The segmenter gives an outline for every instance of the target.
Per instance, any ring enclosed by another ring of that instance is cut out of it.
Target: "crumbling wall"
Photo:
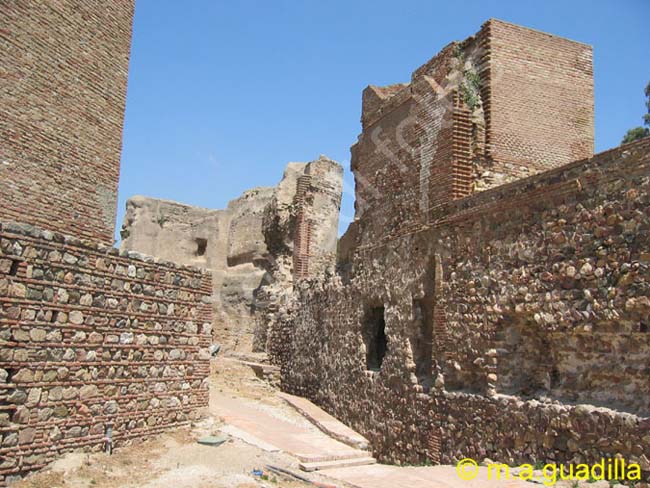
[[[412,73],[410,82],[383,87],[369,86],[364,90],[361,121],[363,130],[352,150],[351,168],[355,175],[356,191],[354,232],[358,240],[353,246],[390,238],[419,229],[445,213],[448,202],[593,155],[593,90],[591,48],[586,45],[497,20],[491,18],[474,37],[449,44],[430,60]]]
[[[342,167],[337,163],[323,156],[309,163],[289,163],[277,187],[254,188],[229,203],[227,209],[213,210],[194,207],[174,202],[138,196],[129,199],[122,229],[122,248],[167,259],[180,264],[191,265],[211,270],[213,276],[214,338],[220,344],[242,351],[265,351],[267,331],[275,309],[275,303],[291,291],[297,262],[301,276],[313,275],[335,264],[339,213],[342,189]]]
[[[431,222],[428,228],[389,241],[353,248],[348,278],[339,275],[298,282],[295,302],[284,321],[281,338],[290,344],[275,344],[285,390],[308,396],[369,438],[379,459],[395,462],[452,462],[464,457],[496,459],[513,463],[550,460],[561,462],[594,462],[617,455],[641,464],[645,477],[650,477],[650,384],[648,380],[650,287],[650,141],[640,141],[564,167],[453,202],[444,217]],[[364,329],[368,309],[382,309],[387,348],[378,365],[369,367]],[[423,382],[423,366],[418,367],[422,344],[414,343],[423,317],[432,317],[431,382]],[[431,300],[431,312],[422,311],[420,304]]]
[[[254,299],[253,293],[260,285],[266,273],[263,267],[266,251],[262,229],[263,213],[273,194],[273,188],[257,188],[248,191],[228,205],[227,209],[215,210],[201,208],[170,201],[138,196],[130,198],[127,202],[125,216],[121,231],[121,249],[134,251],[185,265],[195,266],[211,271],[213,279],[213,300],[215,340],[222,344],[250,349],[253,321],[251,310]]]
[[[456,154],[454,146],[454,105],[458,103],[459,65],[455,55],[457,44],[451,44],[424,67],[414,73],[410,83],[383,88],[371,86],[364,89],[362,115],[363,132],[352,149],[351,169],[354,173],[356,185],[355,216],[360,227],[359,235],[364,242],[373,242],[382,237],[395,235],[420,225],[427,220],[430,208],[452,199],[456,191],[454,167]]]
[[[208,404],[209,346],[211,338],[210,273],[117,250],[21,224],[0,223],[0,486],[48,464],[63,452],[78,448],[102,449],[108,427],[112,425],[113,445],[120,446],[197,419]]]
[[[134,0],[61,0],[54,2],[36,2],[29,0],[13,0],[0,2],[2,25],[0,48],[2,116],[0,120],[0,219],[20,221],[107,244],[113,244],[121,145]]]

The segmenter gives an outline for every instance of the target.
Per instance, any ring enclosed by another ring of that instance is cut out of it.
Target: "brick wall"
[[[590,46],[560,37],[493,19],[485,24],[478,35],[487,55],[482,65],[486,82],[481,88],[486,116],[486,156],[491,160],[498,183],[510,181],[592,156],[594,151],[592,50]]]
[[[120,155],[134,1],[66,0],[39,2],[27,0],[9,0],[0,3],[0,72],[4,81],[0,90],[3,111],[0,120],[0,180],[3,184],[0,196],[0,218],[27,222],[44,228],[106,243],[113,243]]]
[[[309,264],[310,248],[313,223],[309,218],[306,207],[307,203],[307,195],[311,181],[311,177],[308,173],[298,178],[295,199],[297,210],[294,238],[293,261],[293,272],[294,278],[303,278],[309,276]]]
[[[102,449],[106,426],[112,422],[114,445],[118,446],[197,419],[208,403],[209,345],[211,337],[211,279],[209,273],[127,253],[21,224],[1,223],[0,233],[0,486],[50,462],[62,452],[81,447]]]
[[[293,271],[294,277],[299,278],[318,275],[328,267],[335,265],[336,259],[338,228],[338,220],[340,208],[342,191],[343,168],[336,162],[323,156],[312,162],[305,168],[305,174],[297,180],[295,197],[292,206],[296,209],[293,252]]]
[[[429,208],[452,199],[456,189],[451,168],[455,164],[454,121],[453,109],[456,98],[455,87],[442,86],[448,73],[453,70],[455,45],[450,45],[431,61],[415,73],[410,84],[384,88],[370,86],[364,90],[362,116],[363,132],[352,149],[351,168],[355,175],[355,215],[361,227],[360,234],[365,242],[373,242],[380,238],[397,234],[407,228],[417,227],[427,220]]]

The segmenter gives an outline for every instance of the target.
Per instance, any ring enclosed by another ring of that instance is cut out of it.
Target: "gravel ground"
[[[251,471],[270,465],[278,466],[300,474],[296,460],[284,454],[267,452],[233,438],[218,447],[199,445],[196,440],[207,435],[220,435],[221,420],[212,415],[188,429],[177,429],[138,444],[118,449],[111,456],[101,453],[72,452],[66,455],[46,469],[16,484],[11,488],[198,488],[258,488],[265,487],[300,488],[314,485],[281,477],[271,473],[264,479],[254,476]],[[293,423],[314,427],[280,399],[275,396],[275,390],[254,376],[250,368],[228,360],[217,360],[213,366],[211,385],[211,395],[230,395],[244,398],[256,408]]]

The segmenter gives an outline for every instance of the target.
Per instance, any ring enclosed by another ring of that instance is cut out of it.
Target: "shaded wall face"
[[[646,141],[503,188],[486,191],[454,204],[447,215],[428,230],[355,250],[348,284],[338,279],[302,285],[293,315],[285,317],[275,357],[281,365],[284,388],[310,397],[369,437],[380,459],[413,463],[432,460],[448,463],[463,457],[490,458],[517,463],[544,460],[595,462],[620,452],[627,461],[640,461],[649,448],[650,384],[647,379],[647,362],[650,352],[648,325],[650,305],[650,143]],[[382,308],[387,346],[377,372],[368,366],[368,312]],[[427,371],[425,345],[433,364]]]
[[[106,2],[95,0],[44,2],[17,0],[0,4],[0,16],[3,20],[3,41],[0,47],[0,59],[5,75],[0,93],[3,109],[0,131],[0,180],[3,184],[0,199],[0,217],[9,220],[23,221],[49,229],[104,243],[113,243],[114,226],[133,9],[133,0]]]
[[[42,467],[64,452],[81,447],[102,451],[107,430],[111,425],[114,446],[124,445],[198,419],[208,404],[209,346],[211,341],[210,274],[194,269],[130,257],[103,246],[82,244],[76,239],[38,230],[30,226],[0,223],[0,394],[3,408],[0,412],[2,463],[0,486]]]

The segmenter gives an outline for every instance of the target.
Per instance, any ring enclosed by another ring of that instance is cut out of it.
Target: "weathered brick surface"
[[[650,384],[648,380],[650,288],[650,141],[646,140],[450,203],[425,227],[384,242],[368,243],[350,250],[348,273],[298,283],[296,300],[282,312],[273,357],[282,367],[283,388],[310,397],[370,439],[376,456],[395,462],[454,461],[464,457],[496,459],[513,463],[541,461],[592,462],[617,455],[641,464],[645,478],[650,477]],[[383,306],[388,349],[378,372],[367,369],[364,330],[369,306]],[[428,352],[431,362],[428,370],[421,354],[421,326],[434,329]]]
[[[352,150],[351,166],[356,180],[356,212],[359,243],[370,243],[421,227],[437,215],[447,202],[580,159],[593,156],[593,90],[591,48],[586,45],[493,19],[485,23],[478,33],[464,41],[451,43],[432,59],[413,72],[410,83],[382,87],[368,86],[363,93],[362,123],[363,131]]]
[[[54,1],[8,0],[0,3],[0,65],[2,110],[0,118],[0,179],[2,186],[0,197],[0,219],[26,222],[57,231],[110,244],[113,240],[123,120],[134,1],[64,0]]]
[[[208,402],[209,346],[211,335],[211,278],[209,273],[148,258],[48,232],[23,224],[1,223],[0,232],[0,486],[16,477],[43,466],[65,451],[81,447],[102,449],[107,424],[113,423],[113,444],[118,446],[197,419]]]
[[[486,111],[486,155],[499,182],[510,181],[592,156],[594,151],[592,50],[590,46],[556,36],[497,20],[489,20],[478,35],[483,43],[486,56],[483,63],[484,75],[487,81],[481,89]]]

